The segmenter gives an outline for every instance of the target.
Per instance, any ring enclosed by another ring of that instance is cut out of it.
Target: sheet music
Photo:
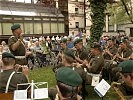
[[[27,100],[27,90],[15,90],[14,93],[14,100]]]
[[[111,87],[103,78],[100,83],[94,87],[95,92],[101,97],[103,97],[109,89]]]
[[[48,98],[48,82],[40,82],[34,83],[33,79],[31,83],[26,83],[18,84],[18,86],[21,85],[29,85],[26,90],[15,90],[14,93],[14,100],[28,100],[43,99]],[[30,88],[31,93],[30,98],[27,99],[27,90]],[[39,86],[43,85],[46,84],[46,87],[45,85],[46,88],[39,88]]]
[[[41,99],[48,98],[48,88],[37,88],[39,89],[35,89],[34,92],[34,99]]]

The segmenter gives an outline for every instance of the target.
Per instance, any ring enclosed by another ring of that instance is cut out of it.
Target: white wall
[[[75,35],[78,34],[78,29],[76,27],[75,22],[79,22],[79,28],[84,28],[84,7],[83,3],[82,4],[81,6],[80,3],[76,2],[71,3],[73,2],[69,2],[68,6],[69,20],[69,34],[71,34],[74,30]],[[86,22],[89,27],[91,23],[89,18],[88,20],[87,18]],[[78,14],[75,15],[75,8],[78,8]],[[78,0],[79,2],[85,2],[84,1],[84,0]],[[89,4],[87,1],[89,0],[85,0],[86,4],[87,2],[89,6]],[[88,30],[87,33],[88,34],[91,32]],[[71,1],[77,1],[75,0],[68,0]],[[89,10],[86,11],[88,12],[91,10],[87,11]],[[74,17],[77,16],[78,15],[78,17]]]
[[[84,17],[76,17],[70,18],[69,16],[69,28],[77,28],[75,26],[75,22],[79,22],[79,28],[84,28]]]
[[[75,4],[77,5],[73,4],[68,4],[68,13],[75,13],[75,8],[79,8],[78,9],[79,14],[84,14],[84,6],[83,5]]]

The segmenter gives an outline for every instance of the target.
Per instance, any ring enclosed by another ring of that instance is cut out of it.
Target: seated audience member
[[[122,79],[124,82],[120,87],[121,92],[122,91],[125,96],[132,96],[132,100],[133,98],[133,60],[127,60],[129,61],[124,61],[119,64],[118,67],[120,68],[121,72]]]
[[[67,47],[73,49],[74,48],[74,44],[72,38],[69,37],[67,43]]]
[[[12,91],[16,90],[17,86],[17,84],[26,83],[28,82],[28,68],[26,66],[22,66],[22,72],[16,72],[16,70],[14,68],[15,60],[15,56],[12,54],[7,52],[3,52],[5,53],[2,53],[2,63],[3,61],[2,71],[0,73],[0,93],[9,92],[14,92]],[[10,76],[11,78],[9,84],[9,86],[6,92],[6,89],[7,83],[9,79]],[[24,86],[22,86],[17,89],[26,89],[26,87]],[[12,78],[11,76],[12,74]]]
[[[10,52],[9,48],[5,41],[2,41],[1,46],[2,44],[3,51],[1,52]]]
[[[39,43],[39,41],[36,41],[35,44],[34,48],[34,52],[38,53],[42,53],[43,52],[43,48],[42,47]]]
[[[78,95],[78,93],[80,89],[81,88],[79,88],[82,83],[82,79],[78,73],[70,68],[65,67],[63,68],[58,69],[57,73],[56,74],[57,86],[56,84],[57,92],[55,100],[79,100],[83,99]]]

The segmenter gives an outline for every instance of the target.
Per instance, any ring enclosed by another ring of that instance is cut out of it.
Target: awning
[[[46,7],[42,4],[32,4],[26,3],[28,4],[24,3],[15,2],[7,1],[0,1],[0,15],[10,15],[25,16],[42,16],[57,17],[64,17],[58,9],[54,7]]]

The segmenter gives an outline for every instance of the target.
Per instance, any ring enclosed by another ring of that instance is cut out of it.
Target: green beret
[[[124,73],[132,73],[133,71],[133,60],[126,60],[128,61],[124,61],[119,64],[118,67],[121,68],[121,72]]]
[[[61,43],[67,43],[67,39],[66,38],[62,38],[60,42]]]
[[[67,50],[63,53],[66,55],[73,58],[74,60],[75,58],[74,53],[75,52],[71,50]]]
[[[82,84],[82,79],[78,73],[70,68],[66,67],[65,67],[58,69],[56,75],[56,77],[57,81],[58,81],[67,85],[71,86],[76,87]]]
[[[74,45],[76,45],[78,43],[82,42],[82,39],[79,38],[74,40]]]
[[[20,24],[13,24],[15,25],[11,26],[11,30],[15,30],[19,28],[20,28]]]
[[[15,60],[15,56],[12,54],[8,52],[4,52],[3,54],[2,52],[2,59],[5,58],[14,58]]]

